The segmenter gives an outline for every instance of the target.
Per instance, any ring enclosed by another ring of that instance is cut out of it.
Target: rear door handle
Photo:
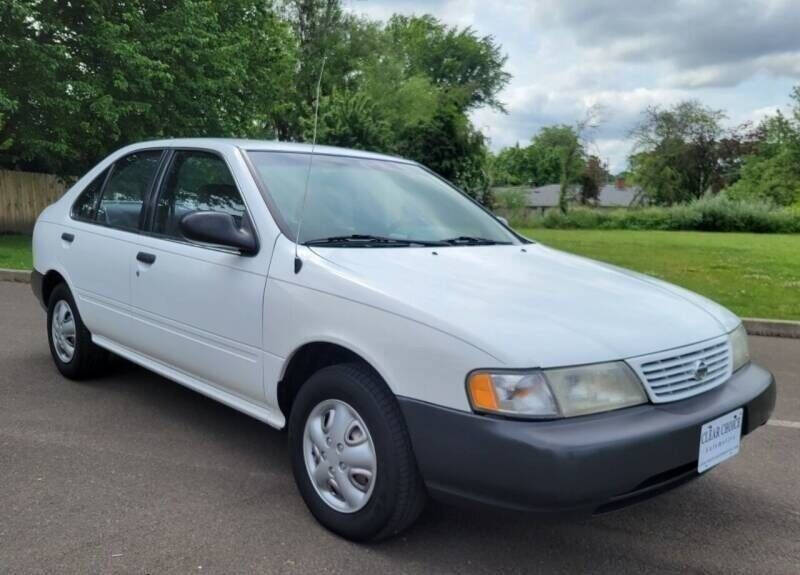
[[[151,264],[155,262],[156,258],[154,254],[143,252],[138,252],[136,259],[140,262],[147,264]]]
[[[64,232],[66,233],[62,233],[61,238],[63,240],[69,243],[73,242],[75,237],[74,234],[68,233]]]

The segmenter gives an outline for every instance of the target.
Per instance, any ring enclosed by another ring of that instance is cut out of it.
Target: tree
[[[364,62],[360,81],[362,88],[370,93],[386,115],[396,139],[391,151],[417,160],[441,174],[487,205],[491,203],[489,167],[489,155],[484,136],[472,125],[467,113],[481,106],[488,106],[503,110],[497,96],[511,77],[503,69],[506,59],[491,36],[480,37],[472,29],[447,26],[430,15],[409,17],[394,15],[385,25],[379,44],[382,48]]]
[[[793,114],[794,120],[796,124],[800,124],[800,83],[794,87],[792,92],[790,96],[793,102]]]
[[[473,127],[467,116],[460,112],[454,103],[440,105],[432,121],[408,127],[400,136],[398,144],[398,153],[424,164],[445,178],[455,183],[472,196],[486,204],[491,203],[487,165],[488,153],[484,136]]]
[[[508,188],[495,192],[494,199],[495,207],[502,209],[502,215],[508,219],[514,226],[523,220],[526,210],[527,193],[524,189],[516,188]]]
[[[573,126],[565,125],[549,126],[542,129],[533,140],[532,147],[537,158],[538,172],[552,181],[556,179],[560,186],[559,197],[559,208],[563,213],[567,213],[569,201],[573,199],[570,194],[571,185],[579,183],[585,163],[585,147],[581,137],[593,126],[593,112],[589,113],[585,119]]]
[[[4,130],[3,129],[6,122],[5,118],[9,112],[13,109],[13,104],[10,99],[7,98],[4,91],[0,87],[0,134],[3,134]],[[5,139],[0,139],[0,151],[4,150],[10,147],[13,141],[10,135],[6,135]]]
[[[317,85],[321,77],[318,142],[412,156],[446,175],[474,195],[489,202],[489,158],[485,139],[469,120],[469,113],[482,106],[503,109],[497,95],[510,79],[500,47],[491,36],[480,36],[471,29],[448,26],[431,16],[395,16],[385,23],[346,13],[339,0],[132,0],[86,0],[82,2],[26,0],[5,0],[0,7],[0,166],[77,175],[115,148],[133,141],[174,136],[236,136],[307,140],[312,136]]]
[[[322,84],[319,143],[346,145],[408,156],[434,169],[476,197],[489,201],[488,153],[485,139],[469,121],[468,111],[484,105],[500,107],[497,95],[510,78],[502,68],[505,61],[492,37],[480,37],[468,28],[449,27],[431,16],[394,16],[384,25],[341,14],[335,0],[295,0],[287,3],[302,52],[321,61],[323,51],[327,59]],[[298,109],[305,110],[297,123],[302,129],[295,135],[297,139],[309,138],[308,126],[313,122],[313,99],[301,93]],[[311,78],[301,79],[297,80],[300,91]],[[323,46],[314,54],[309,46]],[[327,35],[321,40],[316,35]]]
[[[574,184],[583,184],[586,159],[586,149],[590,141],[591,132],[597,127],[601,110],[597,107],[590,107],[582,120],[571,126],[565,124],[543,127],[533,138],[530,145],[522,149],[519,145],[501,150],[492,160],[492,170],[496,177],[495,183],[510,185],[530,184],[536,186],[555,183],[560,184],[559,199],[559,208],[565,214],[572,199],[570,191]],[[587,193],[594,193],[587,188]]]
[[[722,179],[719,142],[724,133],[721,123],[725,116],[722,111],[709,108],[695,101],[685,101],[668,108],[652,106],[645,110],[642,120],[632,133],[635,140],[634,153],[630,158],[635,180],[654,203],[670,204],[700,197],[707,192],[721,187]]]
[[[628,157],[631,169],[631,181],[640,186],[649,200],[654,203],[669,205],[682,202],[688,199],[683,183],[682,177],[678,170],[656,154],[642,152]]]
[[[313,117],[317,84],[321,77],[321,95],[330,96],[335,89],[353,92],[359,90],[363,64],[385,52],[380,45],[382,32],[380,23],[346,13],[342,8],[340,0],[281,0],[281,14],[290,25],[297,54],[296,66],[291,83],[292,88],[285,113],[280,117],[276,132],[279,138],[286,140],[304,140],[309,118]]]
[[[407,16],[395,15],[389,21],[385,30],[394,53],[400,56],[406,67],[407,76],[421,75],[428,78],[449,96],[450,105],[455,104],[462,111],[469,111],[485,105],[503,111],[502,104],[497,97],[498,92],[510,81],[510,75],[503,69],[507,58],[491,35],[480,37],[470,28],[449,27],[430,15],[418,16]]]
[[[609,173],[605,164],[595,155],[590,155],[587,159],[580,176],[580,194],[579,199],[583,205],[596,202],[599,198],[601,188],[609,181]]]
[[[529,145],[525,147],[517,145],[501,150],[493,159],[494,174],[496,174],[495,183],[501,185],[527,185],[538,186],[556,183],[560,183],[565,173],[568,184],[575,183],[582,167],[583,147],[573,127],[564,124],[543,127],[534,137]]]
[[[391,135],[389,124],[384,118],[379,109],[368,95],[362,92],[335,91],[331,96],[324,98],[321,104],[318,126],[318,140],[328,145],[367,150],[388,151],[391,147]],[[313,119],[306,125],[306,141],[312,140]]]
[[[726,191],[729,197],[737,199],[756,199],[768,201],[778,205],[800,204],[800,115],[788,118],[779,112],[775,115],[767,118],[758,127],[759,139],[752,154],[745,156],[742,161],[741,178]],[[796,100],[797,104],[795,114],[800,110],[800,101]],[[796,90],[794,98],[799,98]]]
[[[744,160],[750,155],[756,153],[759,143],[765,137],[762,128],[752,129],[751,123],[746,123],[731,129],[719,141],[717,146],[718,164],[718,177],[711,190],[715,193],[735,183],[741,176]]]
[[[12,139],[9,148],[0,153],[0,165],[72,175],[78,174],[115,148],[133,141],[172,136],[252,136],[272,132],[271,120],[279,116],[295,61],[289,28],[267,3],[254,0],[193,0],[110,2],[98,0],[79,2],[39,2],[35,0],[11,0],[0,5],[0,68],[9,109],[0,140]]]
[[[519,143],[510,147],[504,148],[499,152],[491,157],[491,166],[494,184],[498,185],[515,186],[525,184],[534,184],[536,177],[536,166],[530,161],[531,157],[528,147],[522,148]]]

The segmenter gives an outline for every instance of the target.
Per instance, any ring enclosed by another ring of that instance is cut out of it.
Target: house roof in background
[[[560,184],[549,184],[532,188],[526,186],[514,187],[499,187],[494,190],[499,191],[516,189],[525,191],[527,197],[526,206],[532,208],[546,208],[559,206]],[[614,184],[606,184],[601,188],[597,204],[601,207],[629,207],[641,190],[637,186],[619,188]],[[579,191],[578,186],[572,186],[570,190],[571,202],[577,198]]]
[[[605,207],[629,207],[637,197],[641,191],[640,187],[636,186],[619,188],[614,184],[606,184],[601,188],[599,196],[598,205]]]
[[[526,203],[528,207],[552,207],[557,206],[559,202],[560,188],[560,184],[550,184],[530,189],[527,193],[527,201]],[[577,194],[577,189],[573,187],[568,191],[573,198]]]

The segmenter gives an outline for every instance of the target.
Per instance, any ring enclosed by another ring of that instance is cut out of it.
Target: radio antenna
[[[298,252],[298,247],[304,214],[306,202],[309,190],[310,177],[314,158],[317,135],[319,107],[320,103],[321,85],[326,59],[326,56],[323,56],[321,67],[316,88],[316,93],[311,151],[309,157],[305,180],[303,198],[302,197],[301,210],[295,240],[295,246],[294,269],[295,274],[299,273],[302,267],[302,261],[299,257]]]

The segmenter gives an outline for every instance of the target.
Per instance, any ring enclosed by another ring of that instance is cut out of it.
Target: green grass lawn
[[[526,229],[520,231],[526,236],[556,248],[601,260],[649,274],[685,287],[717,301],[742,316],[800,320],[800,235],[638,231],[620,231]],[[29,236],[0,236],[0,268],[30,269],[32,264]]]
[[[0,235],[0,268],[31,270],[32,267],[31,237],[22,235]]]
[[[525,229],[519,231],[526,236],[555,248],[611,263],[648,274],[679,285],[706,296],[729,308],[740,316],[800,320],[800,235],[688,232]]]

